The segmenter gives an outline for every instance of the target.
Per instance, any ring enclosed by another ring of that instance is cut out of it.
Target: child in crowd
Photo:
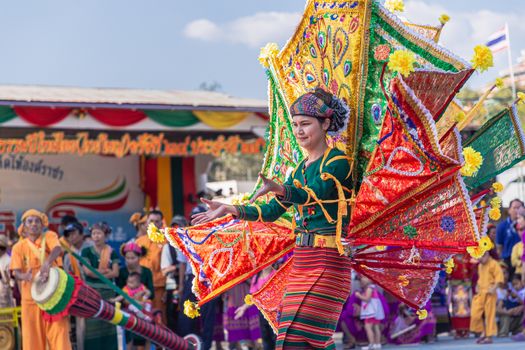
[[[496,290],[500,284],[504,282],[502,269],[498,263],[486,252],[480,259],[480,263],[478,266],[478,274],[479,278],[477,284],[477,291],[472,301],[470,327],[471,332],[477,333],[481,334],[476,342],[479,344],[490,344],[493,342],[492,337],[497,335],[496,312],[497,297]]]
[[[395,319],[390,330],[392,331],[391,338],[396,340],[398,337],[415,329],[416,327],[415,321],[418,319],[416,313],[405,304],[400,304],[398,310],[398,315]]]
[[[374,349],[381,349],[381,322],[385,317],[385,315],[381,301],[379,297],[379,293],[376,286],[366,276],[362,276],[361,279],[362,292],[356,292],[356,296],[361,300],[361,313],[360,318],[364,321],[364,325],[367,336],[369,342],[369,346],[363,348],[363,350]]]
[[[133,272],[129,274],[126,282],[126,286],[122,290],[132,298],[141,304],[146,312],[151,312],[152,304],[151,299],[150,301],[151,294],[150,290],[140,281],[141,277],[139,273]],[[112,299],[115,302],[122,302],[125,298],[122,296],[118,296]],[[129,307],[131,311],[136,311],[131,304]]]
[[[522,322],[524,306],[523,304],[525,296],[525,289],[521,279],[521,275],[514,275],[512,282],[512,288],[507,289],[506,297],[502,300],[498,301],[498,312],[500,320],[499,324],[500,324],[498,337],[507,337],[510,331],[514,335],[520,332],[522,328],[521,324]]]

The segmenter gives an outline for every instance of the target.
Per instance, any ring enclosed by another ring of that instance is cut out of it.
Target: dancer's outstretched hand
[[[250,203],[254,203],[256,199],[267,194],[268,193],[273,192],[277,195],[284,195],[284,187],[281,185],[267,178],[261,173],[259,175],[263,183],[263,184],[250,200]]]
[[[209,207],[210,210],[214,210],[220,207],[223,203],[215,201],[210,200],[205,198],[200,198],[201,202],[205,204]]]
[[[210,207],[207,211],[193,215],[191,219],[191,224],[196,225],[203,224],[229,214],[238,215],[237,210],[234,206],[225,204],[218,202],[209,200],[202,198],[201,201]]]
[[[208,210],[205,212],[200,213],[193,215],[191,219],[191,223],[193,226],[206,223],[213,220],[223,216],[227,214],[226,213],[222,207],[218,207],[217,209],[213,210]]]

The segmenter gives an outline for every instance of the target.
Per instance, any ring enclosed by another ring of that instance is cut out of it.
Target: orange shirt
[[[166,277],[162,274],[160,265],[162,249],[163,245],[161,244],[155,243],[150,240],[146,234],[136,239],[136,243],[140,246],[145,247],[147,252],[145,256],[140,258],[140,264],[145,267],[149,268],[152,272],[153,276],[153,281],[154,287],[164,287],[166,283]]]
[[[31,268],[32,270],[33,280],[41,267],[41,258],[40,253],[42,244],[43,234],[33,243],[27,238],[23,238],[13,246],[11,258],[10,269],[13,270],[19,269],[22,273],[27,272]],[[47,231],[45,234],[45,239],[44,258],[47,258],[52,250],[56,247],[60,247],[58,236],[54,231]],[[20,281],[21,285],[21,296],[23,301],[26,302],[35,303],[34,302],[31,296],[31,288],[32,282]],[[53,266],[62,266],[61,258],[59,257],[54,261]]]
[[[478,294],[483,293],[487,293],[489,289],[499,284],[504,282],[504,276],[501,267],[496,260],[491,258],[484,264],[478,264],[478,272],[479,278],[477,282],[477,290]]]

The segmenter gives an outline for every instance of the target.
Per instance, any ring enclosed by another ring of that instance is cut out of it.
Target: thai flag
[[[486,46],[490,48],[493,53],[499,52],[509,47],[509,43],[508,32],[506,27],[503,27],[503,28],[494,33],[490,36],[486,45]]]

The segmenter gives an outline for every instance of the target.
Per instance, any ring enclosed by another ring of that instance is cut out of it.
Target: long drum
[[[31,289],[32,298],[43,312],[44,318],[51,321],[61,318],[68,314],[79,317],[100,319],[115,325],[121,326],[127,330],[150,340],[154,343],[165,348],[175,350],[198,350],[202,347],[199,338],[194,335],[189,335],[183,338],[177,335],[169,329],[161,325],[152,323],[133,314],[119,309],[102,299],[98,292],[78,279],[57,268],[51,268],[47,281],[42,282],[37,275]]]

